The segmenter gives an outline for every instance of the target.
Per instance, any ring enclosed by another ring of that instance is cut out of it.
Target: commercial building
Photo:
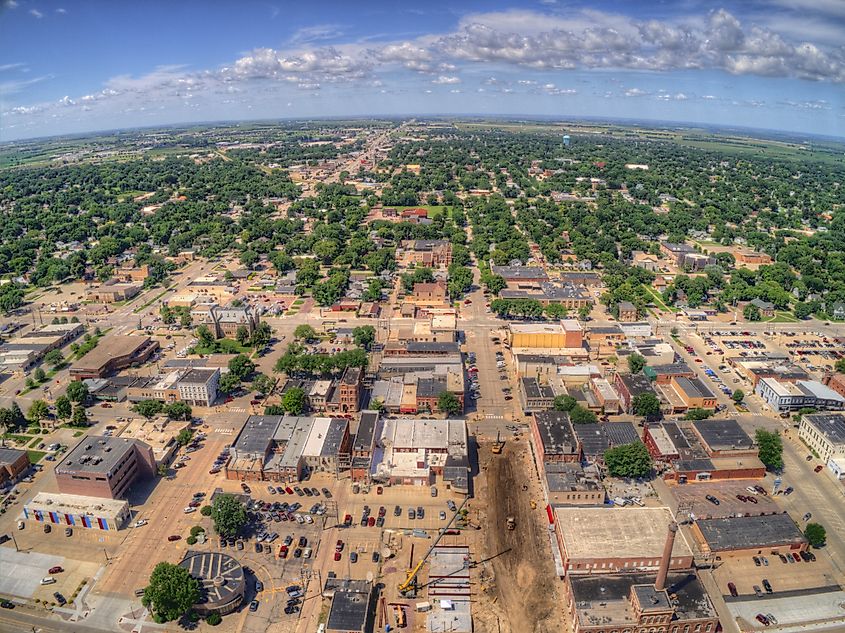
[[[697,251],[692,247],[684,243],[679,243],[661,242],[660,247],[661,251],[669,257],[677,267],[694,271],[703,270],[706,266],[718,263],[714,257],[705,255]]]
[[[628,323],[637,321],[638,315],[637,309],[635,305],[628,301],[621,301],[618,306],[618,321]]]
[[[71,365],[69,372],[73,379],[98,378],[104,377],[131,366],[137,366],[148,360],[159,349],[159,343],[146,336],[118,335],[107,335],[100,340],[95,348]]]
[[[632,507],[626,508],[581,508],[559,507],[554,509],[554,523],[556,536],[567,575],[593,574],[607,574],[626,571],[631,572],[655,571],[659,568],[667,539],[667,528],[672,522],[672,515],[667,508]],[[673,542],[669,562],[669,570],[691,569],[694,554],[681,533]]]
[[[283,395],[292,389],[300,389],[305,393],[307,410],[314,412],[341,413],[345,414],[357,412],[360,404],[362,389],[363,371],[356,367],[348,367],[340,378],[333,378],[328,380],[288,379],[280,390]]]
[[[381,437],[376,441],[381,454],[378,462],[373,464],[372,479],[393,484],[431,485],[439,475],[447,485],[458,492],[467,493],[469,489],[469,468],[468,441],[466,421],[458,419],[431,420],[419,419],[391,419],[384,420]]]
[[[692,534],[704,554],[744,556],[763,554],[767,555],[801,551],[807,548],[808,543],[801,531],[789,515],[784,512],[777,514],[700,519],[693,523]]]
[[[192,406],[210,406],[217,400],[220,375],[220,370],[216,368],[194,368],[185,373],[177,383],[177,387],[180,400]]]
[[[529,284],[538,284],[549,281],[549,277],[542,268],[533,266],[501,266],[493,265],[491,268],[492,274],[503,277],[508,287],[518,289],[520,285]]]
[[[657,385],[665,385],[671,383],[672,379],[684,377],[691,379],[696,377],[695,372],[686,363],[681,362],[677,363],[662,364],[651,366],[648,365],[643,368],[643,374],[651,380]]]
[[[0,370],[7,373],[27,371],[38,363],[48,352],[62,347],[71,342],[84,332],[84,326],[79,323],[66,323],[64,324],[51,324],[38,327],[17,336],[0,345]]]
[[[845,398],[845,374],[839,373],[831,376],[827,376],[824,381],[824,384],[837,393]]]
[[[436,365],[432,370],[410,372],[403,374],[388,374],[385,379],[376,380],[373,384],[370,395],[370,402],[377,400],[382,403],[384,410],[391,413],[414,414],[421,412],[440,412],[439,403],[440,394],[447,391],[456,397],[463,411],[465,399],[465,383],[462,371],[455,371],[454,366]]]
[[[353,481],[363,481],[368,479],[376,443],[376,438],[381,435],[381,417],[378,411],[362,411],[356,432],[352,441],[351,472]]]
[[[546,463],[580,463],[581,455],[568,413],[554,410],[548,410],[533,413],[531,429],[533,436],[538,469],[542,471]]]
[[[155,476],[156,466],[152,449],[140,441],[112,437],[86,436],[54,467],[58,490],[63,493],[104,498],[122,498],[126,496],[134,483],[138,480]]]
[[[616,373],[614,376],[614,386],[619,396],[623,410],[627,413],[633,413],[633,402],[637,395],[648,393],[655,394],[651,381],[644,374],[628,374]]]
[[[9,448],[0,447],[0,484],[16,481],[30,466],[30,462],[27,451]]]
[[[442,281],[437,281],[433,282],[422,282],[414,284],[411,294],[407,297],[407,301],[411,302],[418,306],[439,306],[448,304],[446,283]]]
[[[581,348],[583,343],[583,331],[579,324],[576,328],[577,321],[565,320],[557,324],[553,323],[509,324],[509,342],[512,348],[534,348],[564,350],[568,348]]]
[[[774,378],[761,378],[754,390],[774,411],[785,412],[799,410],[803,408],[811,408],[819,410],[840,410],[845,409],[845,398],[831,388],[813,380],[800,380],[793,383],[783,383]]]
[[[799,437],[809,448],[815,452],[824,463],[829,463],[833,459],[845,457],[845,414],[812,414],[802,416],[798,433]]]
[[[546,410],[552,407],[555,396],[555,391],[550,385],[541,383],[536,378],[530,377],[522,377],[519,382],[519,396],[522,409],[525,414]]]
[[[591,476],[587,474],[579,463],[551,462],[544,463],[545,471],[545,485],[548,502],[552,507],[565,506],[603,506],[606,497],[605,490],[598,479],[598,474]]]
[[[717,613],[702,582],[693,571],[660,575],[652,573],[629,573],[588,576],[569,576],[565,585],[567,607],[574,625],[574,633],[715,633],[720,625]]]
[[[121,430],[119,437],[123,439],[138,440],[151,449],[156,467],[170,464],[179,447],[177,439],[180,432],[191,426],[190,421],[180,420],[182,421],[170,420],[166,416],[162,416],[149,421],[142,417],[133,419],[128,425]]]
[[[191,576],[200,582],[200,600],[193,605],[193,610],[203,618],[214,613],[222,616],[235,611],[243,601],[246,590],[246,579],[244,569],[236,559],[222,552],[205,552],[188,550],[179,565],[188,571]]]
[[[332,578],[327,580],[323,595],[328,595],[332,598],[325,627],[325,633],[366,633],[374,630],[374,613],[375,609],[372,583],[368,581]]]
[[[115,303],[128,300],[138,295],[143,287],[141,283],[123,283],[115,279],[113,279],[87,290],[85,296],[87,301],[102,303]]]
[[[25,504],[23,514],[25,519],[57,525],[108,531],[120,530],[131,517],[128,501],[124,500],[70,494],[39,492],[34,498]]]
[[[589,293],[571,284],[562,284],[554,282],[543,282],[535,286],[522,283],[516,288],[508,288],[500,291],[499,296],[504,299],[530,299],[538,301],[544,306],[556,304],[568,309],[575,310],[592,305],[593,301]]]
[[[673,413],[678,413],[693,409],[715,409],[718,401],[714,393],[698,378],[689,378],[685,376],[673,376],[670,380],[668,385],[662,385],[658,388],[668,402],[668,409]]]
[[[757,450],[752,439],[742,428],[735,419],[706,419],[705,420],[693,421],[689,426],[694,432],[709,457],[748,456],[756,455]]]

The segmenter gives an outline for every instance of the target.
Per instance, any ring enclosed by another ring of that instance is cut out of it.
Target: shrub
[[[196,537],[192,535],[187,538],[186,541],[188,545],[194,545],[198,542]]]
[[[206,619],[207,624],[212,625],[210,626],[215,626],[219,625],[222,621],[222,617],[217,613],[211,613]]]

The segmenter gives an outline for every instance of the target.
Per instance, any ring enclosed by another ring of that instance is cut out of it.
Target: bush
[[[222,621],[222,617],[217,613],[211,613],[206,619],[206,623],[212,626],[218,626]]]
[[[194,545],[198,542],[196,537],[192,535],[187,538],[186,541],[188,545]]]
[[[212,513],[212,508],[210,505],[206,505],[201,507],[200,512],[201,515],[206,517],[211,515]]]
[[[191,536],[196,537],[198,534],[206,532],[202,526],[196,525],[191,528],[190,533]]]

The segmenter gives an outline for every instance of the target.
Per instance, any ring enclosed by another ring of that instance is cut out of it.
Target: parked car
[[[177,541],[181,539],[181,536],[179,535],[170,535],[167,540],[171,542]]]
[[[770,594],[773,593],[773,589],[771,583],[767,580],[769,579],[763,579],[762,582],[764,588],[766,592]]]
[[[256,612],[259,606],[259,601],[255,600],[254,600],[250,602],[249,609],[250,612]]]
[[[53,574],[61,573],[64,571],[63,567],[59,566],[55,566],[48,569],[48,573],[52,575]]]
[[[727,586],[730,594],[731,596],[736,597],[738,596],[737,588],[733,582],[729,582]]]
[[[758,613],[755,617],[755,619],[765,626],[769,626],[769,620],[762,613]]]
[[[706,500],[717,506],[720,505],[720,501],[714,496],[709,494],[705,496]]]

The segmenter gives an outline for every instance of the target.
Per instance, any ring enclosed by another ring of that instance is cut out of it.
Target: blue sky
[[[127,127],[215,120],[362,115],[443,114],[498,114],[651,119],[751,127],[845,137],[845,0],[611,1],[525,0],[521,2],[439,1],[337,2],[146,0],[139,2],[68,0],[0,0],[0,140]]]

